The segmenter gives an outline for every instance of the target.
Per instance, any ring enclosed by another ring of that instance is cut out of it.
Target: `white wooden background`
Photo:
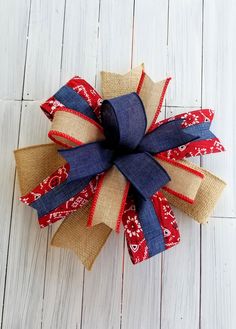
[[[236,146],[235,127],[236,87],[236,0],[20,0],[0,0],[0,158],[0,231],[0,309],[1,329],[219,329],[236,329],[236,207],[235,203],[236,183],[236,164],[234,151]],[[48,245],[56,226],[41,230],[37,223],[35,213],[18,201],[19,193],[12,150],[18,147],[47,141],[48,121],[39,109],[39,104],[53,93],[74,74],[79,74],[99,88],[99,71],[108,70],[123,73],[142,62],[153,79],[158,80],[170,75],[173,79],[169,89],[162,115],[171,115],[190,109],[208,107],[216,109],[216,118],[213,129],[227,147],[227,153],[207,156],[196,161],[221,176],[229,183],[208,225],[201,226],[176,210],[182,237],[181,245],[139,265],[131,265],[124,243],[122,234],[111,237],[98,258],[92,272],[86,272],[72,252],[52,248]]]

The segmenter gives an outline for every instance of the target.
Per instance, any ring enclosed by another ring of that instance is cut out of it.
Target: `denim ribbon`
[[[104,130],[105,140],[91,143],[68,149],[59,150],[59,152],[70,165],[69,177],[64,183],[57,186],[44,196],[35,201],[31,205],[38,210],[38,214],[42,216],[54,209],[74,195],[82,190],[94,176],[107,170],[114,165],[130,181],[135,202],[141,224],[150,255],[154,255],[164,250],[165,246],[163,234],[157,215],[151,200],[152,196],[171,180],[168,174],[153,156],[157,154],[186,144],[194,140],[212,138],[208,123],[182,128],[182,119],[178,119],[167,122],[159,126],[151,132],[146,134],[147,120],[144,106],[138,94],[134,92],[129,94],[103,101],[101,108],[101,122]],[[67,107],[81,113],[89,118],[94,120],[94,114],[90,106],[75,92],[64,86],[53,96]]]
[[[101,110],[102,123],[106,139],[104,142],[98,142],[87,144],[70,149],[60,150],[60,153],[70,165],[69,180],[78,180],[104,172],[114,165],[118,168],[123,175],[130,181],[134,188],[144,199],[148,199],[163,186],[167,184],[170,179],[169,175],[165,170],[151,155],[156,154],[190,142],[198,138],[199,134],[188,134],[181,126],[182,120],[174,120],[160,126],[150,133],[145,136],[146,126],[146,118],[144,106],[140,98],[137,93],[126,94],[103,102]]]

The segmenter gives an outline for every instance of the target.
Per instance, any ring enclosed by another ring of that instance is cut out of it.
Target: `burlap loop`
[[[219,198],[222,192],[226,185],[226,183],[218,177],[213,174],[205,169],[201,168],[190,162],[185,160],[178,161],[179,162],[201,172],[204,176],[197,193],[193,204],[187,203],[164,190],[163,191],[164,195],[167,197],[169,202],[188,215],[200,223],[205,223],[212,213]]]
[[[75,112],[70,112],[61,110],[56,112],[53,119],[52,124],[51,130],[49,132],[49,137],[55,142],[67,147],[72,147],[77,146],[81,144],[90,143],[96,141],[103,140],[104,138],[102,127],[97,124],[91,120],[86,119]]]
[[[171,181],[167,183],[163,189],[170,192],[168,193],[174,195],[180,199],[182,199],[186,202],[193,203],[195,199],[200,186],[204,177],[204,176],[197,166],[194,170],[191,170],[190,166],[176,161],[171,161],[162,157],[157,156],[157,160],[168,173],[171,178]]]

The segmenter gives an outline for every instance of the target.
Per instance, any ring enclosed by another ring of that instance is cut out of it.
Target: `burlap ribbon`
[[[118,231],[124,209],[129,186],[128,182],[114,166],[99,178],[98,185],[93,191],[94,195],[93,200],[87,200],[85,205],[67,216],[52,239],[52,245],[72,249],[79,257],[86,268],[89,270],[113,228]],[[209,172],[189,162],[172,160],[164,154],[155,156],[157,160],[171,177],[171,181],[163,187],[162,191],[171,203],[201,223],[205,222],[210,215],[225,185],[223,181]],[[153,83],[149,77],[143,72],[143,67],[138,67],[124,76],[103,72],[102,77],[104,98],[110,98],[116,96],[120,96],[129,92],[137,91],[145,106],[147,121],[146,131],[150,133],[157,127],[156,120],[161,107],[164,95],[170,79],[165,80],[159,83]],[[85,120],[86,113],[76,113],[68,108],[66,110],[58,108],[53,114],[49,105],[50,99],[43,108],[49,117],[53,118],[52,127],[48,136],[54,141],[66,147],[72,147],[82,144],[105,140],[104,132],[99,121],[94,117]],[[28,194],[38,185],[66,162],[58,152],[58,147],[54,144],[45,144],[26,148],[15,151],[15,156],[20,186],[23,196]],[[65,99],[62,92],[57,98]],[[112,200],[107,206],[108,198]],[[95,99],[99,104],[99,96]],[[109,207],[110,203],[114,206]],[[84,103],[79,105],[83,107]]]

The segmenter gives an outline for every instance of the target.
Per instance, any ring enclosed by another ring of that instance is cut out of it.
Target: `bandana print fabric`
[[[63,220],[67,216],[73,212],[87,204],[94,194],[96,190],[99,177],[100,176],[96,176],[84,189],[72,197],[67,201],[54,209],[52,211],[41,217],[39,217],[39,224],[41,228],[45,227],[59,220]],[[69,169],[69,165],[65,163],[65,165],[61,167],[51,175],[47,178],[33,190],[24,196],[21,197],[20,200],[27,205],[32,205],[35,201],[48,192],[66,180],[68,176]]]
[[[147,244],[145,238],[143,230],[139,221],[138,215],[133,199],[130,197],[128,197],[125,208],[122,220],[123,222],[125,235],[128,249],[132,263],[136,264],[150,257]],[[152,200],[154,207],[159,219],[163,234],[164,238],[165,245],[165,249],[168,249],[174,246],[180,242],[180,237],[178,228],[174,214],[167,200],[160,191],[153,196]]]
[[[89,105],[93,110],[97,117],[100,118],[100,109],[102,101],[102,98],[90,84],[79,76],[75,76],[75,77],[68,81],[66,85],[80,95]],[[52,120],[55,112],[56,112],[56,110],[65,108],[66,107],[53,96],[46,101],[46,102],[41,105],[41,107],[43,111],[50,120]]]
[[[215,153],[224,151],[224,148],[217,137],[213,138],[204,140],[197,141],[193,141],[187,144],[162,153],[160,154],[170,159],[179,160],[184,158],[198,156],[207,154],[211,153]],[[183,113],[161,121],[155,124],[157,127],[164,123],[169,122],[176,119],[183,119],[182,126],[184,128],[205,123],[211,123],[214,117],[214,111],[209,109],[205,109],[201,110],[192,111],[187,113]]]
[[[132,198],[128,196],[127,200],[122,219],[127,245],[127,246],[132,263],[135,264],[143,261],[144,260],[149,258],[148,247],[144,235],[142,228],[139,221],[138,216],[134,202]]]

